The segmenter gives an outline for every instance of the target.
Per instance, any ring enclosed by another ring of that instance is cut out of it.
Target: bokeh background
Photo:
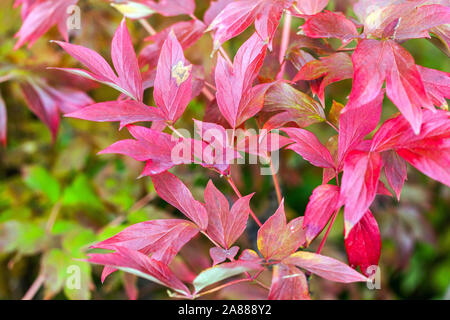
[[[165,288],[117,271],[102,285],[100,280],[101,268],[76,259],[84,258],[90,244],[113,235],[129,225],[147,220],[178,216],[176,212],[157,197],[149,178],[137,179],[143,164],[125,157],[114,155],[95,155],[99,150],[128,135],[118,131],[118,125],[69,119],[62,119],[59,135],[53,144],[48,128],[29,111],[19,86],[20,81],[3,79],[0,88],[8,112],[8,144],[0,149],[0,299],[21,299],[33,284],[40,285],[33,298],[42,299],[125,299],[136,297],[143,299],[167,299]],[[310,281],[312,297],[323,299],[450,299],[450,189],[426,177],[409,166],[408,179],[399,202],[386,196],[378,196],[372,208],[382,233],[381,290],[368,290],[364,284],[341,285],[312,277]],[[12,8],[12,0],[2,0],[0,4],[0,79],[10,71],[42,78],[58,83],[59,78],[47,71],[45,67],[78,66],[74,60],[48,41],[61,38],[55,29],[49,32],[30,49],[13,50],[15,34],[21,26],[20,10]],[[322,171],[314,167],[292,152],[282,150],[279,176],[286,201],[288,219],[302,215],[313,189],[321,183]],[[72,42],[94,49],[109,59],[110,40],[122,17],[107,1],[81,0],[82,28],[73,35]],[[233,166],[233,176],[243,194],[257,192],[252,201],[253,209],[263,221],[276,210],[277,204],[271,177],[259,175],[259,165]],[[197,238],[182,250],[172,267],[182,277],[189,277],[212,264],[208,255],[209,244]],[[449,58],[427,39],[406,41],[403,45],[413,54],[417,64],[450,72]],[[218,187],[231,198],[232,192],[223,179],[200,166],[180,166],[175,172],[192,189],[196,199],[203,199],[203,189],[211,177]],[[342,216],[340,214],[323,250],[324,254],[346,261]],[[194,63],[204,65],[207,75],[216,61],[209,58],[213,41],[207,34],[185,54]],[[245,284],[234,286],[208,298],[233,299],[260,299],[266,294],[257,287]],[[176,125],[181,128],[192,128],[192,118],[202,119],[207,101],[202,95],[191,102],[184,117]],[[352,81],[342,81],[328,87],[326,101],[330,104],[334,100],[345,103]],[[78,265],[82,273],[81,290],[71,290],[66,286],[67,266]],[[105,86],[95,86],[88,92],[95,101],[116,100],[118,93]],[[137,51],[144,46],[143,38],[149,36],[138,22],[128,22]],[[241,248],[255,247],[256,227],[250,221],[247,231],[240,241]],[[156,15],[147,19],[157,31],[184,17],[166,18]],[[224,48],[232,55],[253,30],[249,29],[241,36],[225,44]],[[309,127],[324,142],[334,134],[326,125],[319,124]],[[331,1],[329,8],[351,13],[351,1]],[[278,67],[270,55],[263,70],[265,76]],[[383,111],[384,119],[394,113],[395,109],[386,99]],[[209,1],[197,1],[196,16],[201,17]],[[292,27],[293,39],[302,20],[294,18]],[[145,100],[146,104],[153,105],[151,90],[147,90]],[[265,274],[262,279],[269,282],[271,274]],[[316,249],[321,236],[310,247]],[[279,52],[276,40],[273,53]]]

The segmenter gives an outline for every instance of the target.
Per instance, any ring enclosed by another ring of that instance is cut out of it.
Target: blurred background
[[[101,285],[100,277],[102,268],[76,259],[83,259],[90,245],[113,235],[130,225],[143,221],[178,216],[177,212],[157,197],[149,178],[137,179],[143,165],[129,158],[116,155],[96,155],[98,151],[127,136],[126,130],[119,132],[117,124],[91,122],[62,118],[58,135],[54,143],[49,130],[29,109],[21,87],[21,77],[30,76],[56,87],[66,84],[88,91],[91,98],[97,102],[117,99],[118,95],[113,89],[88,83],[57,72],[49,72],[46,67],[71,67],[80,66],[70,57],[48,41],[61,38],[54,28],[29,49],[24,48],[14,51],[14,35],[21,26],[20,10],[12,8],[13,0],[2,0],[0,6],[0,87],[7,111],[8,141],[6,147],[0,147],[0,299],[20,299],[27,295],[39,299],[168,299],[165,288],[120,272],[115,272]],[[426,177],[409,166],[408,180],[403,190],[400,203],[388,196],[378,196],[372,208],[382,233],[381,290],[368,290],[364,284],[342,285],[312,277],[310,281],[312,298],[327,299],[450,299],[450,189]],[[279,175],[289,220],[302,215],[313,189],[322,182],[322,169],[315,168],[291,151],[282,151]],[[106,1],[80,0],[82,28],[72,35],[71,41],[93,49],[109,60],[110,41],[123,16]],[[233,176],[243,194],[256,192],[251,205],[261,220],[265,220],[276,210],[277,204],[271,177],[259,175],[259,165],[241,165],[232,167]],[[183,249],[171,267],[183,279],[188,280],[202,269],[212,265],[208,254],[209,244],[198,237]],[[177,167],[175,173],[190,187],[197,199],[202,200],[204,187],[211,177],[222,192],[232,197],[232,191],[222,178],[204,168],[194,165]],[[403,42],[419,65],[450,72],[449,58],[426,39]],[[211,37],[207,33],[185,54],[191,62],[204,66],[206,78],[213,83],[210,73],[216,60],[208,58],[212,47]],[[322,253],[347,262],[344,244],[342,215],[339,215]],[[231,287],[207,298],[230,299],[260,299],[267,295],[259,287],[244,284]],[[192,101],[177,127],[192,129],[192,118],[203,119],[207,100],[201,95]],[[351,81],[342,81],[328,87],[326,92],[327,110],[334,99],[344,104],[351,88]],[[128,21],[137,53],[145,44],[143,39],[149,36],[138,22]],[[275,40],[273,55],[268,55],[262,74],[270,79],[277,68],[278,44]],[[70,289],[66,284],[69,275],[66,268],[77,265],[81,271],[81,289]],[[147,20],[158,31],[187,17],[164,18],[156,14]],[[248,230],[239,243],[242,248],[255,248],[256,228],[250,220]],[[225,50],[232,56],[253,31],[251,27],[242,35],[224,45]],[[323,124],[316,124],[309,127],[324,143],[333,135],[333,131]],[[328,8],[351,14],[351,1],[331,1]],[[382,110],[384,119],[397,112],[387,99]],[[210,1],[197,1],[196,16],[201,18]],[[296,39],[296,29],[303,21],[294,17],[291,36]],[[145,103],[153,105],[152,90],[146,90]],[[288,72],[295,74],[295,62],[288,65]],[[321,235],[310,247],[313,251],[320,242]],[[270,282],[270,273],[262,275],[263,281]],[[307,91],[309,86],[301,83],[298,88]],[[7,79],[10,73],[17,76],[13,79]]]

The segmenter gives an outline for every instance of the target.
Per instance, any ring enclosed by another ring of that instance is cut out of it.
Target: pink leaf
[[[404,117],[400,116],[386,121],[374,136],[372,143],[371,150],[380,152],[392,149],[396,151],[398,155],[422,172],[430,177],[447,185],[450,185],[450,168],[448,164],[450,160],[450,128],[449,113],[445,111],[439,111],[433,112],[428,110],[424,110],[424,120],[419,135],[416,135],[412,129],[408,127],[408,123]]]
[[[150,0],[146,0],[144,3],[152,9],[164,16],[175,16],[184,14],[189,15],[193,14],[195,10],[195,0],[162,0],[156,1]]]
[[[432,101],[434,105],[441,108],[445,110],[448,109],[448,105],[446,99],[450,98],[450,73],[437,70],[433,69],[426,68],[421,66],[417,66],[418,70],[421,75],[425,90]]]
[[[388,96],[394,103],[408,120],[416,133],[418,133],[422,122],[422,107],[433,108],[427,95],[419,72],[412,57],[409,52],[394,41],[390,40],[385,41],[369,40],[363,40],[358,45],[352,57],[354,68],[354,83],[350,97],[350,101],[354,104],[361,105],[373,99],[378,95],[384,81],[386,78],[386,91]],[[379,61],[375,64],[373,61]]]
[[[383,161],[384,167],[384,171],[389,184],[394,191],[398,200],[400,200],[400,194],[405,181],[407,177],[407,166],[405,161],[393,150],[390,150],[385,152],[381,153]]]
[[[49,128],[52,135],[53,142],[55,141],[58,132],[60,119],[57,104],[55,100],[51,95],[38,85],[34,83],[24,83],[20,85],[28,106],[33,113]]]
[[[352,151],[346,156],[344,164],[344,172],[342,178],[339,205],[345,204],[344,214],[346,237],[352,229],[359,221],[368,209],[376,195],[380,173],[382,165],[382,160],[380,154],[376,153],[357,151]]]
[[[154,259],[148,257],[144,254],[124,247],[116,247],[116,252],[105,254],[88,254],[89,258],[88,261],[95,264],[99,264],[120,269],[126,271],[168,287],[186,296],[190,296],[190,291],[173,273],[166,264]]]
[[[204,22],[208,25],[210,25],[215,18],[219,13],[223,11],[224,8],[234,0],[218,0],[214,1],[211,1],[211,3],[209,7],[206,11],[204,15]]]
[[[163,120],[162,116],[157,108],[147,106],[139,102],[131,100],[125,100],[123,101],[112,101],[97,103],[65,115],[67,117],[82,119],[91,121],[104,122],[109,121],[119,121],[122,126],[141,121],[150,121]]]
[[[68,16],[67,9],[78,2],[78,0],[55,0],[51,1],[42,1],[33,5],[24,6],[22,12],[23,24],[22,26],[15,36],[18,40],[14,48],[16,51],[27,42],[29,43],[28,47],[30,47],[44,34],[51,28],[56,25],[62,24],[63,27],[58,29],[67,42],[68,38],[67,35],[66,20]]]
[[[162,47],[170,32],[173,31],[181,46],[185,50],[194,44],[202,37],[203,33],[206,28],[205,24],[198,20],[193,20],[189,21],[184,21],[178,22],[161,31],[156,34],[145,39],[145,41],[151,41],[152,43],[143,48],[139,55],[139,64],[142,66],[149,64],[150,69],[156,66],[159,58]]]
[[[0,143],[2,143],[4,147],[5,145],[6,147],[7,133],[7,117],[6,106],[2,96],[0,92]]]
[[[161,50],[161,54],[159,59],[154,87],[154,98],[157,105],[161,110],[167,120],[174,122],[180,118],[187,106],[191,98],[192,90],[192,86],[191,82],[192,76],[192,66],[187,64],[182,48],[173,32],[170,32]]]
[[[296,3],[297,7],[301,12],[302,14],[307,15],[314,15],[320,12],[327,6],[328,2],[328,0],[297,0]]]
[[[450,9],[447,2],[447,6],[435,4],[418,6],[411,12],[400,19],[394,34],[394,39],[401,40],[415,38],[428,38],[429,34],[428,31],[434,27],[450,23]]]
[[[302,25],[302,29],[306,36],[313,38],[336,38],[341,39],[344,44],[350,42],[353,38],[358,37],[359,34],[354,23],[346,18],[344,14],[327,11],[319,13],[311,17],[306,20],[305,24]]]
[[[131,250],[139,251],[147,255],[151,254],[151,258],[162,262],[166,264],[170,263],[174,257],[186,243],[190,241],[199,231],[197,227],[189,221],[176,219],[170,219],[166,220],[153,220],[140,223],[130,226],[114,236],[92,246],[92,248],[96,248],[113,250],[117,247],[125,247]]]
[[[214,52],[226,41],[240,34],[250,26],[254,21],[256,32],[262,41],[270,43],[278,26],[283,9],[287,8],[292,4],[292,0],[279,0],[275,1],[269,0],[239,0],[230,3],[217,15],[208,28],[208,31],[215,30],[214,41]]]
[[[262,65],[265,55],[267,47],[255,33],[254,35],[241,46],[236,55],[232,66],[223,58],[219,56],[217,63],[215,74],[215,78],[217,89],[216,95],[219,108],[222,114],[229,123],[231,127],[236,128],[250,116],[253,116],[262,106],[262,101],[254,107],[251,107],[252,111],[243,111],[253,99],[248,100],[243,98],[249,94],[252,88],[252,84]],[[265,84],[257,93],[253,92],[252,96],[256,97],[260,94],[264,95],[269,86]]]
[[[59,41],[53,41],[60,46],[69,54],[74,58],[79,61],[89,69],[92,73],[95,80],[114,83],[118,82],[118,79],[114,72],[110,66],[103,57],[102,57],[96,52],[90,49],[81,46]],[[61,69],[64,71],[72,71],[69,69]]]
[[[291,139],[294,143],[286,148],[292,150],[302,156],[306,160],[316,166],[326,168],[334,168],[334,161],[328,149],[324,146],[319,141],[314,134],[309,131],[303,129],[297,128],[282,128],[281,130],[288,134]]]
[[[200,229],[205,230],[208,225],[208,214],[203,204],[194,199],[188,188],[174,175],[168,172],[157,174],[152,176],[152,181],[159,196],[164,200],[179,210],[198,225]]]
[[[213,267],[217,264],[221,263],[227,259],[231,261],[233,261],[236,255],[239,250],[239,247],[235,246],[234,246],[229,249],[225,249],[217,247],[214,247],[210,249],[210,255],[213,260]]]
[[[361,105],[351,104],[351,100],[341,112],[339,120],[339,138],[338,155],[340,166],[341,166],[346,154],[352,150],[361,143],[365,136],[375,129],[378,124],[380,118],[384,93],[382,90],[374,99]]]
[[[367,278],[347,265],[339,261],[329,257],[305,251],[301,251],[293,254],[283,260],[282,262],[287,265],[294,265],[331,281],[347,283],[356,282],[363,282],[367,281]]]
[[[119,85],[133,96],[137,101],[142,101],[143,97],[143,88],[141,75],[138,64],[136,55],[133,46],[130,35],[128,31],[125,18],[124,18],[116,32],[112,41],[111,48],[111,55],[114,66],[119,78]]]
[[[230,211],[229,204],[225,197],[214,185],[210,179],[205,190],[205,204],[209,222],[207,230],[208,235],[226,249],[229,249],[233,243],[237,240],[244,231],[246,227],[249,213],[250,211],[249,202],[253,194],[243,197],[236,201]]]
[[[371,266],[378,266],[381,250],[381,240],[380,233],[377,222],[370,211],[367,211],[358,223],[354,226],[352,230],[345,239],[345,245],[350,265],[355,269],[358,265],[361,269],[361,272],[368,277],[367,268]]]
[[[297,74],[292,81],[296,82],[299,80],[313,80],[323,78],[319,87],[318,96],[321,101],[324,101],[325,88],[332,83],[347,79],[351,79],[353,76],[353,68],[351,59],[346,53],[337,53],[330,56],[321,58],[320,60],[313,60],[304,65]]]
[[[277,210],[263,225],[259,230],[257,240],[258,249],[266,260],[280,260],[288,256],[294,252],[305,243],[305,236],[302,225],[303,223],[303,217],[295,218],[286,225],[286,217],[284,209],[284,200],[282,202]]]
[[[332,185],[324,184],[315,188],[310,198],[304,215],[303,226],[305,230],[306,241],[308,245],[311,243],[324,228],[337,208],[339,197],[339,187]]]
[[[270,300],[310,300],[308,284],[305,274],[296,267],[291,265],[278,264],[273,267],[273,272],[272,281],[268,298]]]
[[[276,151],[294,142],[290,139],[275,133],[271,132],[263,132],[258,135],[247,135],[237,143],[236,149],[240,151],[244,151],[250,154],[257,155],[265,158],[269,158],[269,153]]]

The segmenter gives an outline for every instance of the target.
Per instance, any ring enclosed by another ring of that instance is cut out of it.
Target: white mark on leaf
[[[172,66],[172,70],[171,75],[176,81],[178,87],[179,86],[188,79],[191,73],[192,65],[185,66],[183,62],[179,61],[178,63]]]

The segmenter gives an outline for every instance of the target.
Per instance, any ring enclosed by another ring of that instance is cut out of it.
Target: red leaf
[[[294,252],[305,243],[305,236],[302,225],[303,221],[303,217],[295,218],[286,225],[286,217],[284,209],[284,202],[283,200],[278,209],[263,225],[259,230],[257,240],[258,249],[266,260],[280,260],[288,256]]]
[[[90,78],[102,82],[108,82],[115,83],[119,80],[110,66],[103,57],[102,57],[96,52],[90,49],[81,46],[59,41],[53,41],[58,45],[74,58],[79,61],[89,69],[93,73],[87,73],[92,77]],[[78,73],[85,72],[84,70],[74,69],[60,69],[60,70],[69,72],[74,73]]]
[[[380,233],[377,222],[370,211],[367,211],[358,223],[354,226],[352,230],[345,239],[345,244],[350,266],[354,268],[358,266],[361,268],[361,272],[367,276],[369,276],[366,269],[371,266],[376,266],[378,265],[381,252],[381,240]]]
[[[151,177],[156,191],[161,198],[179,210],[198,225],[200,229],[205,230],[208,225],[208,215],[203,204],[194,199],[188,188],[174,175],[168,172],[164,172]]]
[[[136,140],[130,140],[132,139],[118,141],[104,150],[99,154],[115,153],[127,155],[138,161],[143,161],[150,160],[166,164],[170,167],[180,163],[177,161],[175,164],[174,160],[179,160],[181,159],[173,159],[172,151],[177,144],[177,141],[172,139],[171,135],[155,130],[144,127],[129,125],[127,128]],[[188,160],[190,159],[190,155],[188,155]]]
[[[380,154],[369,152],[353,151],[345,157],[344,168],[344,172],[342,178],[339,205],[345,204],[344,215],[345,222],[346,238],[354,225],[358,223],[369,207],[376,196],[379,178],[382,165],[382,160]]]
[[[302,14],[307,15],[314,15],[320,12],[327,6],[328,2],[328,0],[297,0],[296,3],[297,8],[301,11]],[[294,13],[297,11],[293,11]]]
[[[319,60],[313,60],[304,65],[297,74],[292,81],[296,82],[299,80],[315,80],[323,77],[318,92],[319,99],[323,102],[324,98],[325,88],[332,83],[347,79],[351,79],[353,76],[353,68],[351,59],[346,53],[337,53],[326,57],[324,57]]]
[[[322,145],[315,135],[309,131],[303,129],[297,128],[283,128],[280,130],[286,132],[294,143],[286,148],[292,150],[302,156],[306,160],[316,166],[326,168],[334,168],[334,161],[329,151],[326,147]]]
[[[147,106],[143,103],[131,100],[125,100],[123,101],[112,101],[97,103],[65,115],[67,117],[82,119],[92,121],[102,122],[111,121],[120,121],[122,127],[132,123],[143,121],[151,121],[162,120],[164,119],[160,112],[157,108]]]
[[[51,1],[41,1],[31,5],[23,4],[22,13],[23,23],[20,29],[15,36],[15,38],[19,38],[14,48],[16,51],[27,42],[29,48],[44,34],[51,28],[56,25],[58,25],[59,30],[64,39],[68,42],[67,27],[66,21],[68,16],[67,9],[78,2],[78,0],[55,0]]]
[[[34,83],[22,83],[20,86],[24,95],[25,99],[30,110],[49,128],[52,135],[53,142],[55,141],[58,132],[60,119],[59,117],[59,113],[56,101],[50,94],[40,87]]]
[[[230,211],[228,202],[224,195],[215,187],[211,180],[210,180],[205,190],[204,199],[209,222],[207,230],[208,235],[226,249],[229,249],[245,230],[247,224],[248,216],[250,211],[249,202],[253,194],[243,197],[236,201]]]
[[[173,31],[184,51],[185,50],[197,42],[202,36],[206,28],[205,24],[198,20],[193,20],[189,21],[183,21],[176,23],[152,36],[145,39],[145,41],[151,41],[152,43],[143,48],[139,55],[139,64],[142,66],[148,64],[150,69],[156,66],[161,52],[162,47],[170,32]]]
[[[184,14],[187,15],[192,15],[195,10],[195,0],[159,0],[158,2],[150,0],[145,0],[145,4],[152,9],[164,16],[175,16]]]
[[[112,60],[118,74],[118,78],[104,58],[94,51],[84,47],[64,42],[54,41],[59,45],[68,53],[87,67],[90,72],[84,70],[67,68],[63,69],[58,69],[104,83],[125,94],[135,100],[142,101],[143,93],[143,88],[142,79],[138,65],[136,56],[126,24],[125,18],[117,30],[112,41],[111,50]]]
[[[142,253],[122,247],[116,247],[116,252],[105,254],[88,254],[89,258],[88,261],[95,264],[99,264],[124,270],[126,272],[133,273],[168,287],[186,296],[190,296],[190,291],[173,273],[166,264],[154,259],[148,257]]]
[[[0,143],[1,143],[5,146],[6,146],[7,134],[7,117],[6,106],[1,94],[0,92]]]
[[[388,96],[400,110],[410,123],[416,133],[419,132],[422,121],[422,107],[433,108],[426,93],[420,74],[416,66],[413,58],[408,51],[392,40],[383,41],[371,40],[363,40],[358,45],[352,57],[354,68],[354,83],[350,97],[350,101],[357,105],[363,104],[374,98],[378,95],[384,81],[386,78],[386,91]]]
[[[177,219],[170,219],[166,220],[153,220],[140,223],[130,226],[114,236],[92,246],[92,248],[96,248],[113,250],[117,247],[122,247],[141,252],[147,255],[151,254],[151,258],[162,262],[165,264],[169,264],[182,247],[194,237],[200,231],[195,225],[189,221]]]
[[[428,110],[424,110],[424,120],[421,129],[421,133],[417,136],[410,127],[409,129],[408,123],[403,116],[399,116],[384,123],[373,137],[371,150],[380,152],[392,149],[396,151],[400,156],[423,173],[438,181],[450,186],[450,168],[448,164],[450,161],[450,128],[449,113],[445,111],[439,111],[433,112]]]
[[[235,57],[233,67],[225,59],[220,56],[218,58],[215,74],[215,78],[217,89],[216,95],[219,108],[222,114],[229,123],[231,127],[236,128],[250,116],[253,116],[258,110],[258,106],[254,111],[243,112],[249,103],[244,97],[249,94],[252,89],[252,84],[262,65],[265,55],[267,47],[255,33],[254,35],[241,46]],[[262,106],[262,103],[260,103],[259,110]],[[264,91],[258,93],[266,93]]]
[[[209,26],[212,22],[220,12],[222,12],[224,8],[234,0],[218,0],[216,1],[211,1],[211,3],[209,7],[206,11],[204,15],[204,22]]]
[[[332,185],[324,184],[315,188],[310,198],[304,215],[303,226],[305,230],[306,242],[309,245],[325,227],[338,206],[339,194],[339,187]]]
[[[394,33],[394,39],[401,40],[415,38],[429,38],[429,31],[431,28],[450,23],[450,9],[447,2],[446,6],[437,4],[425,5],[419,6],[408,14],[401,17]]]
[[[326,279],[337,282],[349,283],[354,282],[364,282],[368,279],[347,265],[339,261],[332,258],[310,252],[303,251],[299,251],[286,258],[282,261],[283,264],[292,265],[302,268],[310,272],[318,275]]]
[[[271,283],[270,291],[268,297],[269,300],[310,300],[308,285],[308,283],[304,273],[294,266],[290,265],[278,264],[273,267],[272,285]]]
[[[448,106],[446,99],[450,98],[450,73],[437,70],[433,69],[426,68],[421,66],[417,66],[418,70],[421,75],[426,91],[431,100],[432,100],[433,104],[442,109],[447,110]]]
[[[192,76],[192,65],[188,65],[184,56],[183,50],[174,33],[170,32],[161,50],[161,54],[159,59],[154,87],[154,98],[157,105],[161,110],[167,120],[174,122],[180,118],[187,106],[191,98],[192,90],[192,86],[191,82]]]
[[[133,46],[130,35],[128,31],[125,18],[124,18],[116,32],[112,41],[111,48],[111,55],[114,66],[119,78],[119,85],[133,96],[137,101],[142,101],[143,97],[143,87],[141,75],[136,55]]]
[[[269,159],[269,153],[279,150],[287,145],[292,143],[292,140],[278,134],[271,132],[263,132],[257,135],[248,135],[244,132],[245,137],[237,142],[236,150],[243,151],[247,153],[260,156]]]
[[[226,41],[240,34],[250,26],[254,21],[256,32],[262,41],[269,43],[271,42],[282,14],[283,9],[290,7],[293,0],[239,0],[230,3],[217,15],[206,31],[215,30],[214,41],[214,52]]]
[[[225,249],[217,247],[214,247],[210,249],[210,255],[213,260],[213,267],[217,264],[221,263],[227,259],[231,261],[233,261],[236,255],[239,250],[239,246],[234,246],[229,249]]]
[[[398,200],[400,200],[400,196],[402,188],[407,177],[407,166],[405,162],[395,151],[392,150],[381,153],[383,161],[384,167],[384,171],[388,182],[394,191]]]
[[[375,129],[378,124],[381,114],[384,93],[382,90],[373,100],[361,105],[351,104],[350,101],[342,111],[339,119],[339,140],[338,151],[339,167],[341,167],[346,154],[357,147],[363,140],[365,136]]]
[[[308,37],[315,38],[337,38],[341,39],[344,44],[350,42],[353,38],[358,37],[359,34],[353,22],[349,20],[341,13],[336,13],[328,11],[324,11],[326,12],[319,13],[307,19],[305,23],[301,27],[303,31]]]

